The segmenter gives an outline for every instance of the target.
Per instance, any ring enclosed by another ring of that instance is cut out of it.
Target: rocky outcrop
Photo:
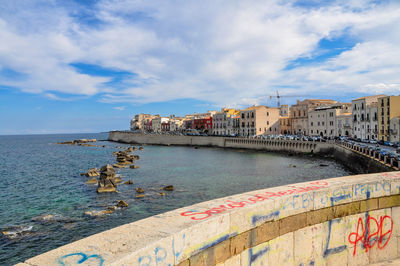
[[[168,191],[173,191],[174,190],[174,186],[172,185],[167,185],[169,186],[165,186],[163,189],[163,190]]]
[[[115,180],[115,171],[113,167],[109,164],[108,164],[100,168],[100,179],[98,183],[97,193],[110,192],[116,192],[117,184]]]
[[[120,200],[120,202],[119,200],[116,206],[120,208],[124,208],[129,206],[128,205],[124,200]]]
[[[98,180],[94,177],[86,181],[86,184],[97,184],[98,182]]]
[[[76,140],[63,142],[57,142],[57,144],[75,145],[76,144],[84,144],[90,142],[95,142],[98,140],[94,139],[80,139]]]
[[[99,173],[97,168],[93,168],[89,169],[87,173],[81,173],[81,176],[92,177],[100,176],[100,173]]]

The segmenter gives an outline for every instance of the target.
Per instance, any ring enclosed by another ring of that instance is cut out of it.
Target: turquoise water
[[[143,151],[134,151],[141,158],[136,162],[140,169],[116,169],[124,181],[132,179],[135,185],[119,185],[117,190],[121,193],[97,194],[95,185],[84,184],[87,178],[79,175],[90,168],[115,163],[115,158],[112,154],[118,146],[129,147],[129,145],[103,141],[94,145],[106,145],[106,148],[63,145],[57,145],[56,142],[85,138],[107,139],[108,134],[73,134],[61,135],[0,136],[0,228],[4,231],[22,232],[13,238],[0,236],[0,265],[9,265],[15,263],[76,240],[111,228],[184,206],[207,200],[258,189],[305,181],[353,174],[331,159],[306,156],[296,157],[283,154],[228,149],[154,146],[145,146]],[[128,203],[130,207],[99,218],[93,218],[83,215],[85,211],[102,210],[122,199]],[[56,221],[48,222],[33,221],[32,218],[48,213],[56,217]],[[174,185],[175,191],[166,193],[165,197],[159,196],[159,189],[166,185]],[[136,200],[134,188],[143,187],[147,197]],[[321,167],[320,163],[330,165]]]

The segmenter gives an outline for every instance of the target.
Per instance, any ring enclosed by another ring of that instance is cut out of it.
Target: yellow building
[[[400,96],[387,96],[378,98],[378,127],[379,139],[385,141],[395,141],[395,136],[391,136],[396,134],[391,129],[391,121],[395,118],[400,116]]]

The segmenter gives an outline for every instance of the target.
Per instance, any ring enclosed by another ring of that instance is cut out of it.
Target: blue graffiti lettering
[[[183,241],[181,249],[178,251],[176,250],[175,243],[175,239],[172,240],[172,250],[175,257],[176,262],[177,261],[179,257],[182,253],[184,248],[186,239],[186,235],[184,233],[182,236]]]
[[[151,256],[141,256],[140,258],[139,256],[138,262],[139,266],[150,266],[151,264],[151,260],[152,262]]]
[[[160,247],[157,247],[155,250],[155,259],[156,265],[160,265],[159,263],[164,261],[163,265],[169,265],[169,266],[172,264],[167,264],[164,262],[166,258],[167,256],[167,252],[164,248]],[[160,254],[161,253],[163,254]]]
[[[272,212],[266,215],[254,215],[252,218],[252,223],[254,227],[258,222],[262,221],[263,222],[275,217],[279,216],[280,212],[279,210]]]
[[[328,232],[327,241],[324,252],[323,257],[325,258],[330,255],[334,254],[339,253],[346,249],[348,247],[345,245],[340,246],[333,248],[329,248],[330,238],[331,238],[332,224],[335,222],[339,222],[341,221],[340,217],[339,219],[329,220],[329,225]]]
[[[81,264],[90,259],[93,258],[97,260],[98,260],[98,265],[101,266],[103,265],[104,261],[104,260],[101,256],[96,254],[90,255],[89,256],[84,253],[80,252],[76,253],[72,253],[67,255],[65,255],[58,260],[58,263],[61,265],[66,266],[66,264],[64,262],[65,259],[69,257],[76,256],[80,256],[81,258],[81,259],[77,261],[77,264]]]
[[[249,265],[253,265],[251,264],[258,259],[260,257],[265,254],[269,251],[269,247],[266,247],[257,252],[253,254],[253,248],[249,249]]]

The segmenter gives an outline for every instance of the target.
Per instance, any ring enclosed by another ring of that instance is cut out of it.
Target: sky
[[[309,98],[331,99],[348,102],[357,97],[376,94],[400,95],[400,1],[354,0],[266,0],[262,1],[252,0],[170,0],[0,0],[0,135],[27,134],[102,132],[117,129],[129,129],[129,121],[135,114],[142,113],[182,115],[227,107],[240,108],[260,104],[275,107],[277,98],[269,98],[278,91],[281,96],[281,104],[293,104],[298,100]]]

